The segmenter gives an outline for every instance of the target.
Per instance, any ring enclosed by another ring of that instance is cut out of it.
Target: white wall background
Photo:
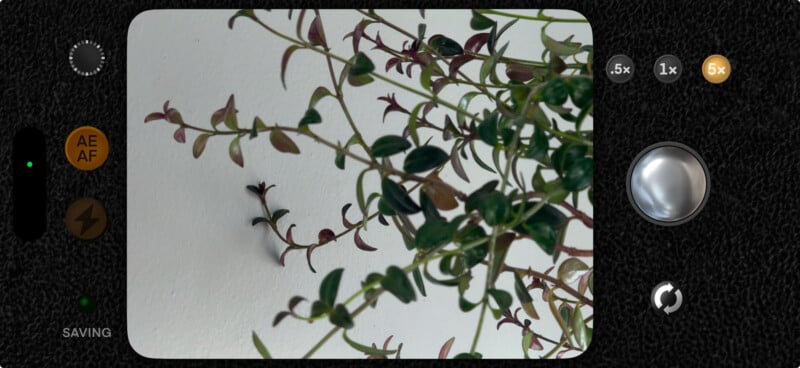
[[[172,137],[175,126],[162,121],[143,124],[143,118],[169,100],[190,124],[208,128],[211,113],[224,105],[229,95],[235,93],[240,123],[248,127],[257,114],[268,124],[295,125],[305,110],[310,93],[319,85],[330,86],[324,58],[310,51],[297,51],[287,70],[287,92],[280,87],[280,57],[288,44],[241,17],[232,31],[225,26],[233,10],[161,10],[142,13],[130,24],[128,46],[128,263],[127,306],[129,342],[139,354],[154,358],[258,358],[250,337],[254,329],[276,358],[300,357],[331,328],[328,321],[311,324],[289,319],[272,329],[272,319],[295,294],[315,300],[322,277],[335,268],[346,267],[339,293],[340,301],[352,294],[369,271],[384,272],[388,265],[408,265],[412,257],[393,228],[373,223],[361,236],[380,250],[370,253],[357,250],[350,236],[317,250],[313,260],[318,273],[309,272],[303,252],[290,253],[283,268],[276,261],[284,245],[262,227],[250,227],[251,218],[262,215],[257,199],[243,188],[262,180],[278,185],[270,193],[270,207],[292,210],[281,222],[281,229],[295,222],[294,236],[300,242],[312,242],[321,228],[342,229],[339,211],[344,203],[355,202],[355,183],[360,164],[348,159],[346,172],[334,168],[334,152],[299,136],[295,140],[302,151],[301,157],[275,152],[264,135],[253,141],[242,139],[245,167],[240,169],[227,158],[229,138],[213,137],[201,159],[193,160],[190,146],[197,134],[189,131],[186,144],[177,144]],[[434,358],[443,342],[456,335],[451,355],[469,350],[480,309],[464,314],[457,307],[457,290],[426,283],[428,296],[405,306],[390,295],[380,299],[377,309],[369,309],[359,316],[349,335],[361,343],[380,343],[393,334],[392,347],[403,342],[402,357]],[[375,98],[396,91],[398,101],[410,110],[420,99],[377,81],[366,87],[344,89],[352,112],[368,143],[385,134],[401,134],[406,117],[392,113],[383,124],[380,119],[385,105]],[[478,349],[486,357],[521,357],[519,328],[507,325],[497,332],[494,319],[487,317]],[[474,32],[469,29],[470,10],[428,10],[426,20],[429,35],[442,33],[462,43]],[[363,17],[350,10],[327,10],[323,12],[325,31],[335,54],[352,55],[351,41],[339,41]],[[519,22],[503,37],[512,43],[507,56],[534,59],[541,57],[540,22]],[[317,106],[325,122],[312,128],[318,135],[345,142],[351,134],[335,99],[325,99]],[[533,244],[517,245],[511,249],[507,264],[545,270],[552,261]],[[463,161],[473,184],[464,183],[448,168],[441,175],[468,193],[493,177],[469,161]],[[559,40],[573,33],[577,42],[592,43],[589,24],[551,25],[547,32]],[[337,335],[314,357],[362,358]],[[416,10],[383,12],[384,16],[415,33],[420,16]],[[575,221],[565,243],[582,248],[592,248],[592,234]],[[285,11],[262,12],[258,15],[270,25],[294,35],[294,21],[288,22]],[[537,332],[558,339],[557,323],[546,317],[532,325]],[[389,30],[373,25],[367,30],[372,35],[378,28],[385,43],[398,47],[403,40]],[[466,87],[447,86],[441,96],[456,102]],[[484,277],[477,271],[468,298],[477,301]],[[366,180],[366,192],[380,191],[377,174]],[[497,284],[513,293],[513,278],[503,274]],[[576,18],[582,15],[568,11],[549,11],[545,14]],[[477,76],[478,61],[462,70]],[[377,67],[382,68],[386,57],[371,55]],[[585,197],[580,208],[591,214],[592,209]],[[535,167],[520,169],[529,179]],[[297,309],[306,314],[310,305],[304,302]],[[545,303],[538,308],[543,316],[549,315]],[[442,117],[446,110],[438,109],[429,115]],[[356,221],[357,206],[351,210],[351,220]],[[475,100],[473,111],[486,102]],[[361,49],[371,47],[365,39]]]

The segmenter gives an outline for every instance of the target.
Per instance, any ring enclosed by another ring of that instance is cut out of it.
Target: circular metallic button
[[[85,77],[93,76],[101,71],[105,63],[106,58],[102,47],[96,42],[88,40],[84,40],[75,44],[69,51],[69,59],[70,65],[74,72]]]
[[[708,196],[710,179],[706,165],[696,152],[683,144],[672,142],[662,142],[648,147],[638,154],[628,172],[627,188],[628,196],[635,210],[647,220],[657,224],[669,226],[682,224],[692,219],[704,206]]]
[[[657,311],[662,314],[669,315],[677,311],[681,308],[683,301],[683,295],[680,289],[670,281],[665,281],[655,286],[651,293],[651,306]]]
[[[89,198],[82,198],[73,202],[68,209],[65,218],[67,229],[74,237],[83,240],[92,240],[97,238],[103,234],[107,226],[108,222],[107,213],[102,203],[95,199]]]

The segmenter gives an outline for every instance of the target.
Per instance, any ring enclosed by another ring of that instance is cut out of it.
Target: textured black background
[[[613,85],[599,71],[596,78],[595,119],[596,168],[595,187],[596,288],[595,331],[592,347],[579,358],[561,362],[496,361],[491,363],[447,362],[454,366],[660,366],[679,367],[724,366],[795,367],[800,365],[799,244],[798,147],[800,140],[800,64],[800,3],[793,1],[626,1],[447,1],[435,2],[347,1],[325,2],[323,7],[490,7],[567,8],[583,12],[593,26],[598,72],[612,54],[627,53],[638,67],[632,82]],[[257,366],[257,361],[160,361],[141,358],[129,347],[125,333],[125,189],[126,33],[129,22],[142,10],[158,8],[317,7],[316,2],[192,1],[61,1],[5,0],[0,3],[0,177],[0,319],[0,366],[5,368],[57,366]],[[710,201],[698,217],[683,226],[663,228],[640,219],[630,207],[625,192],[624,176],[632,159],[642,148],[661,140],[676,140],[695,148],[706,161],[712,175]],[[48,232],[36,242],[21,242],[11,231],[11,143],[13,133],[28,125],[46,131],[49,147]],[[74,170],[63,156],[63,142],[72,128],[89,123],[107,132],[112,152],[105,166],[91,173]],[[61,218],[72,200],[84,196],[95,197],[106,204],[110,222],[108,232],[96,242],[81,242],[67,235]],[[104,46],[109,63],[100,75],[90,78],[77,77],[66,63],[69,46],[81,39],[93,39]],[[684,290],[684,307],[675,315],[663,318],[649,308],[650,289],[662,280],[673,280]],[[734,72],[723,85],[709,85],[699,72],[703,59],[714,52],[728,56]],[[651,73],[654,60],[667,52],[680,57],[686,70],[676,84],[660,84]],[[113,339],[63,339],[60,332],[63,327],[111,327]],[[433,366],[436,362],[412,361],[385,363],[283,361],[284,365],[347,366],[378,364]],[[77,297],[84,293],[98,297],[98,311],[86,316],[77,312]]]

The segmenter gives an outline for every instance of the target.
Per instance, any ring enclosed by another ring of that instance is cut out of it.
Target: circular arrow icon
[[[661,313],[668,315],[678,311],[681,307],[683,300],[683,296],[681,290],[670,281],[665,281],[655,286],[651,294],[651,303],[652,307]]]

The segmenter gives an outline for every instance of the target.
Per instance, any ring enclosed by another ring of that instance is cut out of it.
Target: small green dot
[[[96,307],[96,303],[93,297],[89,296],[81,296],[78,301],[80,311],[84,313],[89,313],[94,311]]]
[[[32,168],[33,167],[33,163],[32,161],[28,161],[26,164],[26,165],[28,168]]]

